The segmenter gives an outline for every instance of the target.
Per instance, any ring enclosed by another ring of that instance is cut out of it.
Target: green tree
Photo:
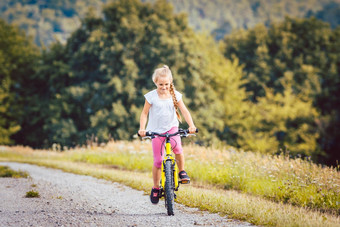
[[[285,94],[287,87],[284,86],[287,74],[291,76],[290,85],[292,91],[292,95],[299,97],[299,100],[309,103],[311,102],[321,115],[310,114],[316,118],[312,121],[306,119],[311,128],[315,127],[316,122],[319,128],[316,135],[309,137],[315,139],[318,143],[319,147],[328,154],[329,160],[334,159],[335,149],[331,151],[329,147],[334,146],[335,138],[338,138],[338,133],[333,128],[326,129],[331,122],[336,125],[338,113],[336,96],[338,91],[339,84],[338,80],[339,76],[339,41],[337,40],[339,29],[331,30],[330,25],[314,18],[306,19],[295,19],[287,17],[284,22],[271,25],[268,29],[261,25],[247,31],[240,31],[226,37],[221,46],[224,53],[227,58],[238,58],[240,63],[244,65],[245,75],[248,81],[246,85],[247,91],[251,92],[251,100],[255,103],[267,96],[268,92],[267,88],[271,89],[274,95]],[[315,149],[315,157],[323,153],[318,153],[318,148]],[[319,159],[325,161],[324,156]],[[290,126],[294,127],[294,123]]]
[[[283,77],[284,73],[290,71],[294,73],[294,82],[293,87],[296,92],[305,94],[307,98],[315,98],[321,91],[320,77],[323,78],[327,77],[328,53],[328,47],[330,42],[331,31],[328,24],[319,21],[314,18],[310,19],[296,19],[288,18],[282,23],[274,24],[268,29],[260,25],[248,31],[235,32],[232,36],[227,36],[222,47],[227,58],[238,57],[241,64],[245,65],[245,69],[249,82],[246,86],[248,91],[253,91],[253,98],[254,102],[258,96],[264,96],[264,90],[262,84],[274,88],[276,92],[282,92],[283,88],[279,79]]]
[[[44,89],[39,90],[39,106],[40,114],[38,115],[41,120],[41,125],[34,130],[32,134],[34,138],[38,136],[39,140],[32,138],[32,140],[26,142],[32,146],[39,147],[43,146],[48,147],[54,143],[66,145],[75,145],[69,142],[76,139],[78,132],[75,127],[71,117],[72,111],[71,106],[79,104],[67,99],[66,93],[66,89],[70,84],[72,73],[68,64],[64,63],[68,61],[67,50],[63,44],[57,43],[51,45],[50,49],[43,51],[41,63],[40,63],[36,73],[42,81],[44,81]]]
[[[24,121],[23,119],[29,106],[30,93],[25,89],[30,87],[32,84],[30,80],[32,75],[34,75],[35,65],[39,55],[38,49],[36,47],[26,35],[16,27],[7,24],[7,23],[0,19],[0,136],[0,144],[10,144],[13,142],[11,136],[19,131]]]
[[[184,100],[191,111],[197,125],[201,129],[200,138],[204,143],[213,143],[224,130],[225,116],[225,103],[223,94],[227,88],[230,96],[244,92],[237,87],[243,85],[237,81],[241,78],[241,71],[235,62],[226,61],[212,38],[204,35],[197,35],[188,26],[186,17],[182,14],[175,15],[170,4],[165,1],[158,1],[153,5],[135,0],[113,2],[104,8],[104,17],[97,17],[92,11],[85,17],[80,28],[73,33],[65,46],[52,47],[50,51],[44,57],[43,66],[39,74],[49,81],[49,94],[44,96],[49,98],[49,113],[46,119],[44,129],[48,137],[49,144],[56,142],[65,145],[82,144],[89,138],[95,138],[98,142],[110,139],[130,139],[136,132],[139,126],[139,118],[144,102],[144,94],[148,91],[155,88],[151,78],[154,69],[164,64],[169,65],[173,73],[176,88],[184,94]],[[231,96],[229,106],[236,104],[247,95],[241,95],[234,103]]]
[[[271,88],[265,88],[266,94],[265,96],[260,98],[256,104],[257,111],[260,115],[259,119],[260,125],[256,125],[251,131],[256,135],[257,133],[265,135],[252,139],[254,144],[259,143],[263,146],[265,146],[259,149],[271,153],[282,152],[280,151],[288,152],[293,155],[297,155],[312,156],[314,161],[319,155],[323,155],[317,143],[319,136],[315,122],[315,119],[318,119],[319,114],[315,107],[312,104],[312,100],[306,100],[303,95],[298,95],[294,93],[293,86],[294,81],[292,73],[286,73],[283,80],[281,81],[283,88],[283,93],[277,93]],[[254,147],[251,147],[251,150],[258,150]]]

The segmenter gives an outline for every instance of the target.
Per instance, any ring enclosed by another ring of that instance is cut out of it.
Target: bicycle
[[[174,215],[174,200],[176,197],[175,191],[178,191],[179,184],[189,184],[191,180],[180,180],[178,175],[179,171],[175,158],[172,156],[170,138],[174,136],[179,135],[182,137],[195,136],[195,134],[190,134],[188,129],[185,130],[180,128],[179,127],[178,132],[171,134],[167,133],[163,134],[158,133],[149,131],[150,132],[146,132],[146,136],[143,138],[148,138],[153,139],[157,136],[166,138],[165,143],[165,150],[166,152],[162,162],[161,170],[160,191],[160,198],[164,197],[165,202],[165,206],[167,210],[167,215]],[[196,133],[199,131],[196,129]]]

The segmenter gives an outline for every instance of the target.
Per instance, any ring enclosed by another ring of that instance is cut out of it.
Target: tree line
[[[295,155],[310,156],[313,160],[331,164],[338,158],[336,141],[339,136],[337,129],[339,114],[336,96],[339,86],[339,28],[332,30],[329,25],[314,18],[306,19],[286,18],[284,22],[272,24],[269,28],[260,25],[246,31],[239,30],[225,37],[218,45],[211,36],[196,33],[189,27],[186,15],[173,13],[172,6],[165,1],[156,1],[153,5],[135,0],[112,2],[103,8],[102,17],[90,10],[82,21],[81,26],[75,30],[65,44],[55,42],[47,49],[40,50],[21,30],[0,19],[0,104],[0,144],[21,144],[37,147],[49,147],[56,143],[66,147],[84,144],[90,140],[105,142],[111,139],[120,140],[132,139],[139,126],[139,117],[144,101],[143,95],[154,87],[151,76],[154,69],[163,64],[169,65],[173,73],[176,89],[183,93],[185,102],[193,115],[197,127],[201,129],[198,143],[205,145],[228,144],[247,150],[273,154],[285,152]]]
[[[232,30],[243,29],[249,29],[260,23],[268,26],[272,23],[282,21],[286,15],[301,18],[313,16],[331,24],[334,29],[340,22],[340,5],[338,0],[301,0],[297,1],[287,0],[277,0],[273,1],[261,0],[244,0],[240,1],[226,0],[166,0],[174,6],[174,12],[179,13],[184,13],[188,15],[187,19],[190,26],[197,32],[206,32],[212,35],[217,40],[222,39],[226,34],[230,34]],[[16,24],[28,34],[34,38],[34,42],[39,46],[49,46],[57,40],[64,43],[67,39],[80,25],[89,8],[99,14],[103,6],[107,3],[117,1],[115,0],[59,0],[55,1],[43,0],[2,0],[0,3],[0,17],[11,24]],[[156,0],[140,0],[144,2],[154,3]]]
[[[311,104],[310,108],[303,108],[296,114],[301,115],[294,120],[289,118],[284,112],[285,108],[280,110],[280,115],[288,117],[284,127],[274,132],[281,142],[291,140],[287,128],[296,128],[295,133],[304,129],[312,134],[307,137],[299,133],[293,136],[297,141],[306,140],[310,146],[305,148],[310,149],[313,143],[316,148],[310,150],[320,150],[319,160],[329,161],[335,164],[340,157],[338,152],[339,146],[340,103],[338,98],[340,94],[340,26],[332,30],[329,24],[314,18],[306,19],[300,19],[286,18],[284,22],[272,25],[267,29],[262,24],[246,31],[240,31],[225,37],[223,41],[222,50],[226,58],[237,58],[244,67],[245,77],[248,81],[245,85],[247,91],[251,92],[250,98],[253,103],[257,103],[270,94],[276,96],[282,101],[287,91],[287,84],[292,95],[302,101]],[[303,122],[307,116],[311,117],[306,125],[299,125],[296,120]],[[296,109],[299,104],[295,101],[291,103]],[[281,117],[272,120],[279,121]]]

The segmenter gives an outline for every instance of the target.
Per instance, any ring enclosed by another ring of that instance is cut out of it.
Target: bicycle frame
[[[164,188],[165,186],[165,174],[164,167],[166,162],[169,161],[171,162],[173,167],[174,167],[174,177],[175,191],[177,191],[179,186],[178,173],[179,172],[178,167],[176,161],[173,157],[171,153],[171,149],[170,137],[167,137],[166,140],[165,149],[166,153],[164,158],[162,162],[161,171],[161,187]]]

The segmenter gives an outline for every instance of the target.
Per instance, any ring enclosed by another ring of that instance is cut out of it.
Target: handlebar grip
[[[183,130],[187,133],[189,133],[189,129],[187,129]],[[199,129],[198,131],[197,127],[195,133],[198,133]]]
[[[152,136],[152,132],[151,131],[147,131],[145,135],[146,136]],[[138,137],[141,137],[141,135],[137,132]]]
[[[152,136],[152,133],[149,131],[147,131],[146,134],[146,136]]]

